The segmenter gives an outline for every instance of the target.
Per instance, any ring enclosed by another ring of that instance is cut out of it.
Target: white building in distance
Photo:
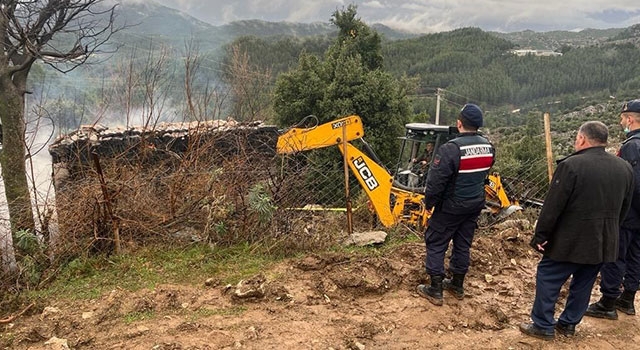
[[[544,56],[548,57],[555,56],[562,56],[562,53],[553,51],[551,50],[542,50],[522,49],[518,49],[514,50],[509,51],[514,55],[521,56],[531,55],[540,56]]]

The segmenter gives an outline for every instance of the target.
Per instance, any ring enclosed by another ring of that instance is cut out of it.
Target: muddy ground
[[[117,289],[92,301],[49,301],[47,306],[3,326],[0,345],[13,349],[327,349],[640,349],[640,324],[638,318],[621,314],[618,321],[584,318],[574,338],[559,337],[551,343],[523,336],[518,330],[518,324],[527,321],[534,295],[535,269],[539,256],[527,245],[532,230],[524,225],[504,225],[477,233],[472,252],[472,265],[466,281],[466,298],[460,302],[446,293],[444,306],[436,307],[415,293],[416,285],[428,279],[423,270],[424,246],[419,243],[404,244],[382,255],[374,255],[364,258],[346,254],[326,253],[286,261],[237,286],[224,286],[213,277],[195,286],[167,284],[133,293]],[[566,292],[566,285],[557,307],[561,310]],[[591,298],[595,300],[600,297],[596,287]]]

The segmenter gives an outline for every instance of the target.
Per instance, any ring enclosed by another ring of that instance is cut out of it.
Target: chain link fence
[[[537,159],[530,159],[522,161],[512,161],[504,163],[501,162],[499,157],[494,170],[500,174],[504,188],[510,200],[516,201],[522,206],[540,207],[544,200],[550,182],[547,161],[545,158]]]
[[[55,278],[57,268],[79,257],[127,253],[148,245],[163,244],[174,247],[202,244],[226,246],[242,243],[255,244],[275,253],[290,253],[325,249],[347,238],[346,204],[351,203],[354,231],[382,229],[371,209],[366,195],[353,175],[349,173],[346,183],[342,157],[336,147],[283,156],[275,154],[276,129],[258,125],[231,132],[187,129],[178,134],[122,132],[96,143],[89,137],[78,137],[64,147],[52,148],[55,197],[49,197],[46,218],[35,233],[23,232],[11,237],[8,220],[1,220],[3,236],[1,248],[3,268],[1,283],[5,293],[38,288]],[[525,206],[540,204],[547,188],[548,178],[545,159],[497,164],[509,198]]]

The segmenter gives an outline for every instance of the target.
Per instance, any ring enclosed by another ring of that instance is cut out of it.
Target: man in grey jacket
[[[559,162],[551,183],[530,244],[544,255],[538,265],[536,279],[536,293],[531,315],[532,323],[522,323],[519,329],[527,335],[547,340],[553,339],[556,332],[568,336],[574,335],[576,326],[581,320],[588,306],[592,288],[602,263],[616,261],[618,252],[618,229],[629,208],[633,192],[633,172],[629,163],[605,151],[608,135],[607,126],[600,122],[593,121],[585,123],[580,127],[574,144],[575,152]],[[565,308],[556,322],[554,318],[554,311],[561,287],[573,275]]]

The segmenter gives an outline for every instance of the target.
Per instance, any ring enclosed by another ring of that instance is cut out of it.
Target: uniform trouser
[[[570,285],[565,308],[558,319],[560,323],[575,325],[580,322],[589,304],[592,288],[602,264],[581,264],[566,262],[557,262],[545,256],[540,261],[537,268],[536,283],[536,294],[530,317],[536,326],[547,331],[552,331],[556,322],[554,318],[555,306],[562,286],[571,275],[573,275]]]
[[[623,285],[625,290],[634,292],[638,290],[640,277],[640,231],[621,227],[619,233],[619,251],[617,261],[604,264],[601,270],[601,281],[600,286],[603,296],[611,298],[617,298],[621,293],[620,286]]]
[[[449,270],[454,274],[466,274],[468,270],[470,262],[470,250],[476,226],[476,221],[481,211],[478,211],[470,214],[456,215],[436,211],[429,220],[429,225],[425,232],[426,256],[425,262],[426,272],[430,275],[445,275],[444,262],[444,258],[450,242],[453,241],[453,246],[449,264]]]

